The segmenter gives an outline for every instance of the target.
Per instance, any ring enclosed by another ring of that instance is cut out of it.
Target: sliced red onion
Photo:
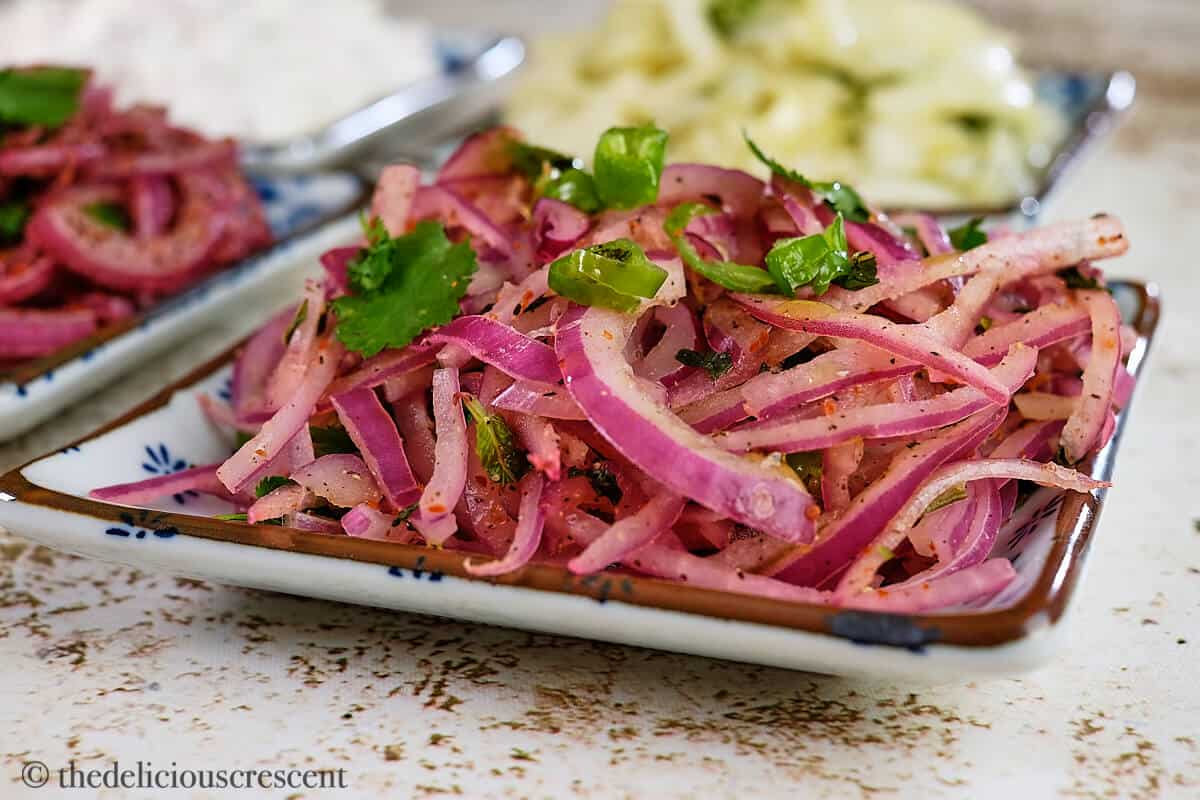
[[[674,384],[688,368],[675,358],[681,349],[695,349],[698,341],[699,327],[691,310],[683,302],[670,306],[658,306],[648,313],[664,327],[663,335],[635,367],[635,373],[644,378],[661,382],[668,387]]]
[[[450,227],[460,227],[465,230],[476,240],[485,244],[507,258],[513,258],[514,252],[510,237],[477,208],[457,194],[441,186],[421,186],[416,191],[412,205],[411,218],[418,221],[435,218],[440,220]]]
[[[360,389],[369,389],[377,387],[392,378],[426,367],[434,362],[438,348],[432,346],[425,342],[419,341],[405,348],[386,350],[362,363],[357,369],[340,377],[329,386],[328,395],[344,394]]]
[[[1085,492],[1109,486],[1107,482],[1097,481],[1080,473],[1052,463],[1045,464],[1023,460],[990,460],[966,461],[941,467],[928,478],[897,512],[883,531],[879,533],[840,580],[837,590],[839,597],[850,596],[870,586],[872,577],[881,565],[892,558],[893,551],[901,544],[911,528],[935,499],[949,489],[968,482],[989,479],[1019,479],[1073,491]]]
[[[240,491],[259,468],[279,455],[297,433],[304,428],[319,399],[329,385],[338,368],[344,350],[337,340],[330,337],[317,346],[314,359],[293,396],[262,427],[259,432],[218,469],[218,476],[224,485],[232,491]]]
[[[864,311],[881,302],[905,295],[943,279],[974,274],[986,269],[1009,274],[1015,279],[1022,274],[1045,274],[1066,268],[1085,260],[1097,260],[1123,254],[1129,248],[1121,223],[1114,217],[1100,215],[1085,221],[1060,223],[1005,237],[993,237],[988,243],[961,254],[939,256],[910,264],[900,276],[883,280],[878,284],[855,291],[832,287],[823,300],[845,310]],[[1020,268],[1022,273],[1014,273],[1014,268]]]
[[[303,508],[311,501],[311,495],[301,486],[294,484],[284,484],[259,498],[247,509],[247,522],[254,524],[269,520],[282,518]]]
[[[282,406],[296,391],[312,361],[313,353],[317,345],[318,328],[325,309],[326,294],[323,286],[319,281],[307,280],[305,286],[304,296],[300,307],[303,311],[303,317],[291,333],[281,359],[269,378],[265,393],[266,410],[273,411]]]
[[[561,379],[556,357],[552,348],[515,330],[509,326],[488,317],[475,315],[459,317],[426,336],[426,340],[432,344],[450,344],[460,348],[477,358],[516,378],[537,383],[553,384]]]
[[[1043,306],[1023,315],[1012,322],[994,326],[982,334],[967,341],[963,347],[963,353],[986,366],[998,363],[1011,345],[1017,342],[1022,342],[1033,347],[1042,348],[1085,334],[1090,329],[1090,319],[1087,310],[1073,304]]]
[[[359,389],[347,394],[333,396],[331,400],[340,420],[361,454],[377,484],[393,508],[401,510],[419,499],[420,491],[404,451],[402,439],[392,418],[383,407],[374,391],[370,389]]]
[[[968,490],[979,499],[968,509],[972,512],[961,529],[962,535],[958,540],[938,543],[939,564],[897,585],[899,586],[918,585],[922,582],[937,579],[983,562],[992,553],[1002,524],[1007,515],[1004,511],[1001,494],[994,481],[972,483]]]
[[[653,496],[639,511],[616,522],[597,539],[589,544],[583,553],[568,562],[568,569],[575,574],[586,574],[603,570],[610,564],[621,561],[629,554],[651,541],[659,534],[674,525],[687,502],[681,497],[668,493],[661,493]]]
[[[915,231],[918,239],[930,257],[954,252],[954,248],[945,230],[933,215],[925,213],[911,213],[895,216],[893,221],[899,225],[912,227]]]
[[[719,435],[716,442],[733,453],[757,450],[792,452],[823,450],[857,438],[887,438],[905,436],[947,426],[993,406],[992,400],[976,389],[966,387],[928,400],[839,409],[833,414],[795,421],[767,421],[751,424]],[[1033,373],[1037,363],[1037,351],[1018,344],[991,374],[1008,394],[1016,392]],[[1028,395],[1017,395],[1018,407],[1021,398]]]
[[[1008,403],[1008,394],[1004,387],[983,367],[939,341],[925,327],[914,325],[899,325],[877,316],[839,312],[826,304],[799,300],[783,301],[765,296],[733,295],[734,299],[756,317],[771,324],[819,335],[858,340],[940,372],[980,391],[996,403]]]
[[[543,197],[534,205],[532,213],[533,219],[534,243],[537,263],[542,264],[548,263],[572,248],[587,232],[591,224],[588,215],[564,202],[550,198]]]
[[[120,190],[106,185],[76,187],[62,192],[39,208],[27,225],[26,238],[67,268],[107,288],[130,291],[169,292],[188,284],[209,266],[208,257],[218,243],[225,224],[225,217],[212,207],[202,182],[210,179],[202,175],[185,175],[180,178],[181,202],[174,227],[161,235],[145,239],[137,239],[93,219],[84,209],[95,202],[120,202]]]
[[[249,414],[263,411],[266,406],[265,392],[268,379],[284,353],[283,335],[295,314],[295,306],[282,311],[270,320],[251,337],[234,362],[231,384],[231,402],[239,420],[246,420]]]
[[[979,506],[982,484],[976,483],[966,488],[967,497],[926,514],[910,532],[908,538],[916,552],[927,557],[934,556],[944,562],[953,557],[955,546],[965,538],[968,527],[974,518]]]
[[[405,451],[416,478],[422,483],[428,483],[434,471],[435,450],[434,424],[427,409],[426,393],[422,392],[393,405],[398,428],[405,445]]]
[[[522,135],[515,129],[505,126],[498,126],[471,134],[446,161],[437,174],[436,182],[441,183],[445,181],[504,174],[512,169],[512,145],[523,140]]]
[[[678,163],[668,165],[661,174],[658,205],[669,208],[689,201],[712,202],[713,198],[719,199],[722,208],[735,216],[749,218],[757,212],[765,189],[765,183],[746,172],[703,164]]]
[[[1078,407],[1068,420],[1062,432],[1061,445],[1070,464],[1080,462],[1098,440],[1105,425],[1112,405],[1115,375],[1120,365],[1121,350],[1120,333],[1121,319],[1119,309],[1111,295],[1102,290],[1079,291],[1076,295],[1091,315],[1092,338],[1091,355],[1083,373],[1083,388]]]
[[[1038,392],[1029,392],[1015,395],[1013,401],[1017,409],[1024,418],[1038,421],[1065,420],[1075,413],[1080,404],[1080,397],[1075,397]]]
[[[316,496],[326,499],[333,505],[348,508],[364,503],[379,504],[382,494],[365,462],[358,455],[340,453],[321,456],[291,474],[291,479]]]
[[[477,577],[488,577],[509,573],[521,568],[530,561],[540,545],[547,514],[541,505],[544,482],[543,476],[535,471],[522,480],[523,485],[517,523],[512,544],[504,557],[498,560],[480,564],[468,560],[464,565],[464,569],[470,574]]]
[[[761,418],[774,417],[799,405],[829,396],[839,391],[867,383],[894,378],[914,372],[918,369],[916,365],[865,344],[855,342],[821,354],[808,362],[779,373],[766,372],[752,378],[739,389],[748,414]]]
[[[386,380],[383,385],[385,399],[389,402],[394,403],[415,393],[426,391],[431,384],[434,367],[430,365],[419,369],[403,373]]]
[[[664,407],[655,402],[621,356],[635,320],[604,308],[572,308],[560,323],[556,346],[568,390],[600,434],[642,470],[663,482],[670,489],[737,520],[790,542],[810,541],[814,529],[807,513],[813,503],[807,492],[780,471],[721,451],[706,437],[694,431]]]
[[[849,478],[857,469],[862,459],[864,451],[863,441],[860,437],[832,446],[824,452],[822,459],[821,489],[823,506],[826,513],[838,511],[848,506],[851,500],[849,485]]]
[[[530,306],[535,300],[549,293],[548,281],[549,267],[545,266],[529,275],[517,284],[506,284],[498,295],[495,305],[489,316],[500,322],[508,324],[519,314]]]
[[[653,254],[670,254],[666,257],[674,257],[673,244],[663,229],[667,211],[660,207],[647,206],[630,211],[611,211],[600,214],[594,221],[593,227],[586,236],[575,245],[579,247],[585,247],[596,244],[609,242],[621,238],[629,238],[638,244],[653,258]]]
[[[91,491],[89,496],[102,501],[121,504],[138,505],[152,502],[160,498],[189,491],[194,491],[227,499],[235,499],[215,476],[219,463],[192,468],[136,482],[114,485]]]
[[[561,459],[559,445],[559,437],[552,424],[543,418],[521,414],[514,416],[512,423],[513,431],[527,452],[527,458],[534,468],[546,475],[549,480],[556,481],[561,478]]]
[[[746,418],[749,414],[742,393],[741,387],[734,388],[714,393],[689,405],[677,409],[678,417],[698,432],[711,434],[725,429]]]
[[[810,205],[802,203],[795,197],[791,195],[785,195],[781,201],[786,211],[795,225],[797,234],[801,236],[807,236],[822,233],[825,227],[818,218]]]
[[[805,552],[793,552],[775,562],[772,572],[781,580],[805,586],[819,586],[849,563],[888,523],[927,477],[943,463],[971,452],[991,434],[1004,418],[1005,411],[982,413],[954,425],[937,436],[918,443],[912,448],[902,448],[892,460],[885,474],[856,496],[845,510],[822,529],[815,544]]]
[[[39,176],[52,175],[72,166],[82,166],[106,157],[108,150],[103,144],[96,142],[83,142],[74,144],[49,144],[20,147],[6,147],[0,150],[0,176]]]
[[[187,147],[163,152],[153,151],[124,152],[111,150],[103,158],[90,163],[88,170],[90,175],[100,179],[112,179],[151,175],[163,175],[201,171],[236,164],[237,148],[234,140],[226,139],[213,141],[201,141]]]
[[[320,256],[320,262],[325,272],[325,278],[324,282],[329,292],[345,292],[349,287],[349,280],[348,271],[350,263],[363,250],[359,246],[348,246],[328,250]]]
[[[381,220],[390,236],[397,237],[406,233],[413,208],[421,177],[419,169],[410,165],[389,165],[382,170],[372,199],[371,210],[372,216]]]
[[[846,607],[897,614],[914,614],[949,608],[993,596],[1011,583],[1016,578],[1016,572],[1009,560],[998,558],[959,571],[944,577],[901,586],[869,590],[844,598],[838,598],[838,602]]]
[[[563,387],[517,381],[498,395],[491,405],[498,409],[553,419],[582,420],[587,417]]]
[[[1063,428],[1062,420],[1025,423],[1004,439],[987,455],[991,459],[1020,459],[1045,460],[1053,450],[1052,444]]]
[[[340,522],[329,518],[300,511],[296,511],[285,515],[283,519],[283,526],[300,530],[330,534],[342,534],[343,530]]]
[[[20,359],[40,357],[53,353],[68,345],[92,335],[98,327],[95,313],[89,309],[65,310],[0,309],[0,359]]]
[[[359,504],[343,515],[340,521],[340,530],[353,537],[382,541],[401,542],[407,541],[411,536],[411,531],[405,526],[397,526],[397,517],[393,514],[384,513],[368,504]]]
[[[51,258],[38,254],[31,248],[23,247],[10,250],[0,250],[0,304],[9,305],[28,299],[47,288],[55,276],[54,262]]]
[[[135,233],[138,238],[146,239],[159,235],[167,228],[175,211],[175,201],[169,181],[166,177],[159,175],[135,176],[130,182],[130,203]]]
[[[468,453],[466,425],[458,395],[460,390],[458,369],[453,368],[436,369],[433,378],[433,409],[437,435],[433,472],[419,500],[420,517],[418,526],[430,544],[442,544],[455,530],[453,510],[462,495],[466,480]]]

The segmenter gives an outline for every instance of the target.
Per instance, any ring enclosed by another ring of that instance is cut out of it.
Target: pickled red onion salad
[[[414,167],[392,166],[381,176],[361,245],[330,251],[298,306],[273,319],[243,347],[235,363],[231,403],[203,396],[203,413],[243,442],[226,461],[92,493],[101,500],[136,504],[189,489],[221,497],[240,508],[226,518],[464,552],[468,574],[496,577],[535,562],[561,565],[574,574],[625,571],[707,588],[828,605],[910,612],[945,609],[988,599],[1014,580],[1012,564],[991,554],[1003,526],[1018,515],[1031,485],[1084,493],[1106,486],[1073,468],[1106,444],[1133,385],[1122,361],[1136,342],[1092,262],[1126,251],[1121,223],[1105,215],[1021,233],[983,230],[977,220],[948,231],[927,215],[884,218],[843,183],[809,180],[753,148],[774,174],[768,184],[742,172],[695,164],[665,164],[666,133],[645,127],[610,129],[600,140],[589,171],[572,157],[527,144],[513,129],[499,128],[472,136],[426,186]]]
[[[170,124],[162,107],[113,108],[111,90],[95,83],[87,70],[58,67],[0,69],[0,364],[48,356],[211,272],[269,244],[273,238],[257,195],[238,170],[234,142],[210,139]]]

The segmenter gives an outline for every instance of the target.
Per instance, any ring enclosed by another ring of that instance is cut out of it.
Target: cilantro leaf
[[[615,475],[609,467],[604,462],[598,462],[586,470],[575,467],[568,468],[568,477],[586,477],[597,495],[610,501],[614,506],[620,503],[623,497],[623,493]]]
[[[350,283],[356,294],[335,299],[333,306],[338,318],[336,334],[347,348],[370,358],[385,348],[404,347],[428,328],[447,323],[459,312],[459,300],[464,296],[477,266],[475,255],[468,242],[451,244],[441,224],[426,221],[418,223],[411,233],[395,238],[384,236],[364,250],[348,269]]]
[[[501,416],[489,413],[477,398],[467,395],[463,395],[463,406],[476,424],[476,450],[485,471],[493,482],[505,485],[513,484],[527,471],[529,464],[522,451],[517,447],[513,433]]]
[[[1080,271],[1078,267],[1072,267],[1067,269],[1059,271],[1057,275],[1064,280],[1069,289],[1084,290],[1100,289],[1104,288],[1096,277],[1086,275]]]
[[[783,294],[793,296],[802,286],[810,286],[817,295],[823,295],[834,281],[849,289],[856,290],[878,283],[875,256],[865,251],[849,254],[841,212],[822,234],[778,240],[765,258],[768,271]]]
[[[316,457],[332,454],[358,454],[358,450],[347,431],[339,426],[324,427],[318,426],[309,426],[314,448],[314,453]]]
[[[255,489],[255,496],[260,498],[281,487],[295,483],[288,478],[283,476],[266,476],[260,480]]]
[[[727,39],[732,37],[755,15],[762,5],[762,0],[710,0],[707,6],[706,12],[708,20],[717,33]]]
[[[975,217],[960,226],[949,230],[947,234],[953,247],[957,250],[964,252],[987,243],[988,239],[987,233],[980,228],[983,221],[982,217]]]
[[[130,231],[132,223],[128,213],[122,205],[109,202],[95,202],[84,207],[84,212],[94,220],[108,227],[123,231]]]
[[[532,181],[538,181],[548,171],[564,172],[578,166],[579,162],[576,158],[548,148],[532,145],[519,141],[514,141],[509,145],[513,168]]]
[[[26,203],[18,201],[0,203],[0,246],[19,243],[22,239],[25,226],[31,213],[30,206]]]
[[[733,365],[732,356],[726,352],[713,351],[701,352],[691,349],[684,348],[677,351],[675,358],[683,365],[705,370],[714,381],[730,370]]]
[[[37,67],[26,69],[0,69],[0,123],[54,127],[60,126],[73,116],[78,108],[80,93],[89,76],[86,70],[54,67]]]
[[[862,223],[870,221],[870,212],[861,197],[854,188],[839,181],[811,181],[800,173],[784,166],[779,162],[764,153],[744,130],[743,138],[757,159],[775,173],[804,187],[809,189],[821,197],[829,207],[849,220]]]
[[[823,454],[819,451],[789,453],[785,458],[786,463],[791,467],[811,495],[820,496],[823,471]]]
[[[925,510],[923,514],[929,514],[940,509],[967,498],[967,493],[965,485],[959,485],[951,487],[943,492],[934,499]]]

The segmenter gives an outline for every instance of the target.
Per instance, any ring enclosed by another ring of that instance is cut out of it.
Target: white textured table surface
[[[1200,284],[1191,239],[1200,225],[1200,112],[1194,95],[1169,109],[1145,102],[1120,134],[1075,177],[1052,211],[1056,218],[1110,210],[1126,220],[1135,249],[1110,272],[1157,280],[1168,310],[1132,415],[1084,585],[1071,612],[1066,646],[1052,666],[1022,678],[934,688],[854,682],[328,603],[154,575],[60,555],[0,533],[0,797],[223,797],[237,792],[32,791],[18,782],[23,763],[36,759],[50,766],[106,767],[114,759],[193,769],[344,768],[349,790],[244,794],[277,797],[418,797],[449,793],[473,797],[1016,797],[1143,798],[1200,796],[1200,612],[1200,402]],[[242,329],[217,332],[140,371],[73,412],[0,450],[3,469],[74,438],[116,415],[240,335]]]

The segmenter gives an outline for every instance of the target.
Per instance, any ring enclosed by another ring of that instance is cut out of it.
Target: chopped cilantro
[[[731,355],[726,352],[711,351],[701,352],[687,348],[678,350],[675,356],[676,360],[686,366],[702,369],[706,371],[714,381],[730,370],[734,364]]]
[[[16,244],[22,240],[24,229],[31,212],[29,204],[18,201],[0,203],[0,246]]]
[[[84,70],[54,67],[38,67],[26,69],[0,69],[0,123],[54,127],[61,126],[77,112],[80,92],[87,80],[88,73]]]
[[[309,426],[314,448],[314,453],[316,457],[332,454],[358,454],[358,450],[347,431],[339,426],[322,427],[318,426]]]
[[[982,217],[973,217],[962,225],[947,231],[948,236],[953,247],[960,252],[965,252],[987,243],[988,235],[981,227],[983,221]]]
[[[789,453],[785,458],[786,463],[791,467],[811,495],[820,497],[823,472],[823,454],[819,451]]]
[[[369,357],[386,348],[402,348],[428,328],[449,322],[459,311],[459,300],[465,295],[471,277],[477,269],[476,257],[468,242],[452,244],[439,223],[419,222],[411,233],[394,239],[383,233],[370,243],[350,265],[348,271],[353,294],[336,299],[333,306],[338,318],[336,334],[347,348]]]
[[[247,513],[241,512],[243,513],[233,513],[216,515],[214,519],[225,521],[240,521],[244,522],[248,521]]]
[[[576,158],[550,149],[529,144],[519,141],[513,141],[510,145],[510,154],[514,168],[531,181],[538,181],[549,171],[555,171],[564,172],[578,166],[579,162]]]
[[[595,493],[599,496],[609,500],[614,506],[620,503],[623,493],[615,475],[604,462],[598,462],[586,470],[573,467],[568,470],[568,477],[586,477]]]
[[[1105,288],[1100,283],[1095,277],[1087,276],[1076,267],[1071,267],[1057,273],[1059,277],[1063,279],[1069,289],[1088,290]]]
[[[925,510],[923,514],[929,514],[940,509],[967,498],[967,493],[965,485],[958,485],[951,487],[936,497]]]
[[[256,497],[260,498],[283,486],[289,485],[295,483],[288,478],[283,476],[266,476],[260,480],[255,489],[255,493]]]
[[[762,4],[762,0],[709,0],[707,7],[707,18],[718,34],[725,38],[731,38],[757,13]]]
[[[849,255],[842,214],[840,212],[824,233],[778,240],[766,256],[767,269],[782,293],[793,296],[800,287],[810,286],[817,295],[823,295],[832,283],[838,283],[846,288],[856,290],[878,283],[875,255],[864,251]]]
[[[517,447],[513,433],[501,416],[488,413],[478,398],[468,395],[462,395],[463,405],[476,424],[476,450],[482,466],[492,481],[504,485],[515,483],[527,470],[529,465],[522,451]]]
[[[869,222],[870,213],[859,194],[850,186],[839,181],[811,181],[799,172],[788,168],[764,153],[744,130],[743,138],[756,158],[773,172],[804,187],[809,189],[821,197],[829,207],[843,215],[846,219],[857,222]]]
[[[94,220],[108,227],[127,232],[131,227],[131,221],[128,213],[122,205],[109,202],[96,202],[83,207],[84,212]]]

